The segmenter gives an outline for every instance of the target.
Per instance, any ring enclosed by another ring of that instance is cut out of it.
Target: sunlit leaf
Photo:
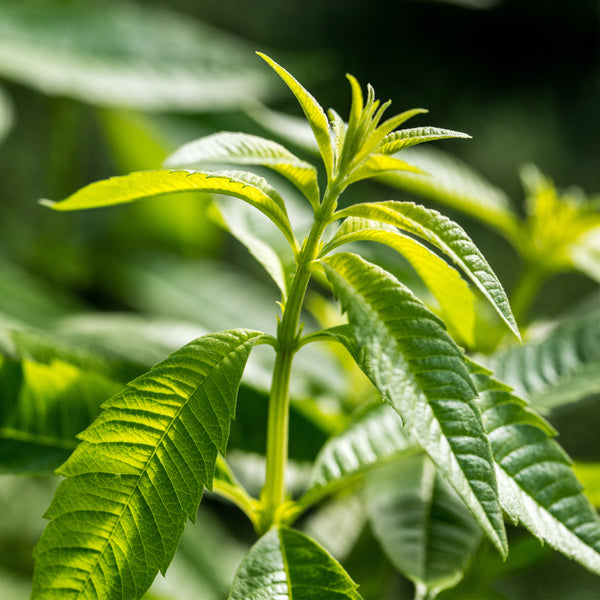
[[[175,192],[189,192],[193,191],[229,195],[245,201],[262,212],[275,223],[293,247],[297,245],[288,219],[285,204],[279,193],[263,178],[248,172],[232,171],[220,171],[212,172],[156,170],[137,172],[96,182],[86,186],[60,202],[51,203],[45,202],[55,210],[67,211],[89,209],[117,205]]]
[[[391,154],[412,146],[426,142],[444,139],[455,138],[471,138],[467,134],[456,131],[449,130],[432,127],[419,127],[421,128],[406,129],[399,131],[392,132],[385,137],[382,143],[376,150],[382,154]]]
[[[298,101],[310,125],[318,145],[327,172],[331,174],[333,166],[333,152],[331,144],[330,135],[329,124],[325,113],[320,105],[310,93],[284,69],[269,57],[261,53],[258,53],[276,72],[288,86]]]
[[[558,325],[543,338],[526,343],[524,345],[503,350],[488,360],[489,366],[493,369],[495,376],[515,389],[516,393],[527,400],[538,409],[549,409],[564,404],[576,401],[590,394],[600,392],[600,311],[595,310],[578,318],[567,320]]]
[[[111,3],[93,3],[4,2],[0,7],[0,74],[49,94],[71,97],[95,104],[151,110],[177,110],[184,111],[221,110],[241,107],[251,97],[266,97],[274,87],[252,55],[252,48],[242,41],[201,23],[189,15],[183,16],[165,9],[125,2]]]
[[[380,221],[422,238],[437,247],[456,263],[484,295],[516,336],[520,339],[520,335],[507,298],[502,286],[484,257],[462,228],[454,222],[436,211],[408,202],[387,201],[385,202],[358,204],[339,211],[338,217],[353,216]]]
[[[349,337],[339,335],[339,341],[346,345],[358,364],[371,380],[381,395],[401,416],[407,430],[430,456],[444,477],[451,483],[490,539],[502,554],[506,554],[506,539],[496,488],[491,452],[475,401],[476,393],[465,366],[462,353],[445,331],[443,325],[414,295],[387,272],[353,254],[336,254],[322,260],[327,276],[349,319]]]
[[[315,542],[299,532],[283,527],[274,527],[255,544],[239,566],[228,600],[308,600],[314,598],[333,600],[361,600],[357,587],[337,561]]]
[[[388,558],[397,569],[414,582],[418,589],[424,589],[432,599],[442,590],[456,585],[461,578],[481,538],[481,532],[473,518],[462,502],[444,480],[435,471],[434,466],[423,454],[400,459],[372,471],[367,475],[365,488],[369,515],[374,532]]]
[[[252,165],[268,167],[279,173],[291,181],[309,200],[315,208],[319,202],[319,192],[316,168],[312,165],[298,158],[283,146],[271,140],[257,136],[244,133],[222,132],[207,136],[186,144],[169,156],[164,165],[170,168],[194,167],[209,163],[240,165]]]
[[[396,171],[407,171],[415,173],[422,173],[422,170],[417,167],[413,166],[398,158],[377,153],[372,155],[359,167],[355,170],[345,182],[348,185],[363,179],[370,178],[386,173]]]
[[[399,233],[397,229],[372,220],[349,217],[344,222],[323,250],[322,255],[343,244],[359,241],[373,241],[385,244],[399,252],[412,266],[439,303],[444,321],[467,343],[473,345],[475,318],[475,298],[467,284],[454,269],[429,249],[414,239]]]
[[[232,330],[203,337],[187,345],[128,385],[125,391],[109,400],[99,418],[80,436],[83,441],[59,471],[65,478],[45,516],[51,520],[35,550],[37,560],[33,592],[36,598],[121,598],[128,600],[141,597],[159,570],[165,571],[174,554],[186,520],[194,517],[204,487],[211,488],[217,452],[225,450],[236,402],[237,390],[248,355],[261,334],[246,330]]]
[[[560,446],[550,438],[554,433],[550,426],[513,395],[508,387],[489,376],[488,372],[471,363],[470,368],[478,389],[483,419],[493,451],[501,505],[512,520],[522,524],[541,540],[596,573],[600,575],[600,519],[582,491],[582,486],[575,477],[570,460]]]

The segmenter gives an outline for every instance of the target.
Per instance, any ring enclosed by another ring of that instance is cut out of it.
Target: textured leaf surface
[[[316,600],[361,600],[357,587],[336,560],[315,542],[299,532],[283,527],[275,527],[259,539],[242,562],[234,580],[229,600]]]
[[[432,175],[426,176],[405,172],[398,172],[384,175],[379,179],[392,186],[444,204],[468,214],[498,230],[515,244],[521,235],[520,224],[505,193],[485,180],[469,166],[451,155],[437,149],[438,148],[423,148],[402,150],[401,158]]]
[[[271,140],[257,136],[244,133],[220,132],[202,138],[184,145],[166,159],[165,166],[172,168],[190,167],[208,163],[222,163],[240,165],[252,165],[268,167],[289,179],[310,201],[313,206],[319,205],[319,190],[317,180],[317,172],[314,166],[298,158],[283,146]]]
[[[461,132],[431,127],[421,127],[392,132],[385,137],[382,143],[377,149],[381,154],[391,154],[415,145],[431,141],[453,138],[470,138],[470,136]]]
[[[294,248],[296,244],[283,200],[277,191],[263,178],[247,172],[231,171],[208,172],[188,171],[157,170],[137,172],[96,182],[86,186],[62,201],[50,205],[55,210],[78,210],[96,208],[122,204],[174,192],[199,192],[229,195],[245,201],[262,212],[274,222]]]
[[[376,203],[359,204],[346,208],[338,213],[338,217],[353,216],[376,220],[399,228],[422,238],[437,247],[451,258],[465,273],[491,303],[501,317],[520,340],[520,335],[507,298],[502,286],[479,250],[460,226],[438,212],[409,202],[388,201]]]
[[[194,111],[231,109],[246,104],[248,97],[270,97],[273,86],[245,43],[195,20],[189,15],[183,17],[167,10],[125,2],[50,3],[39,1],[14,3],[3,2],[0,8],[0,74],[49,94],[67,96],[95,104],[146,109]]]
[[[45,516],[51,520],[35,550],[37,560],[33,592],[34,598],[121,598],[128,600],[141,597],[159,570],[164,572],[173,557],[186,520],[194,517],[204,487],[211,487],[217,452],[225,450],[238,387],[249,352],[261,333],[244,330],[232,330],[203,337],[187,345],[128,385],[125,391],[109,400],[97,420],[80,436],[83,441],[59,471],[65,478]]]
[[[351,338],[339,337],[382,396],[400,414],[408,431],[430,456],[440,471],[453,486],[500,552],[506,554],[506,542],[502,517],[498,501],[492,456],[475,400],[476,394],[460,351],[445,331],[442,322],[423,306],[414,295],[387,272],[353,254],[338,254],[322,259],[327,276],[349,319]]]
[[[416,173],[422,173],[421,169],[409,164],[403,160],[383,154],[373,154],[361,165],[356,169],[346,181],[346,186],[360,180],[395,171],[406,171]]]
[[[326,115],[319,103],[299,82],[277,63],[262,53],[258,53],[275,71],[288,86],[298,101],[310,125],[316,140],[328,174],[331,174],[333,166],[333,150],[331,145],[329,125]]]
[[[418,587],[423,586],[433,597],[442,590],[455,585],[461,578],[481,538],[481,531],[467,509],[453,491],[435,471],[434,466],[423,454],[400,459],[368,473],[365,487],[368,511],[375,535],[392,563],[399,571],[411,579]]]
[[[600,519],[582,491],[582,487],[576,478],[569,459],[559,445],[550,438],[555,433],[546,422],[525,406],[523,402],[511,394],[510,388],[490,377],[488,372],[471,364],[472,373],[480,394],[480,405],[496,463],[496,471],[501,504],[506,513],[516,522],[520,522],[540,539],[594,572],[600,575]]]
[[[351,217],[346,219],[330,241],[324,248],[322,254],[325,254],[331,250],[344,244],[359,241],[373,241],[385,244],[402,254],[415,270],[439,303],[444,320],[460,338],[469,344],[474,343],[475,310],[475,298],[468,286],[458,273],[436,254],[414,239],[399,233],[397,229],[371,220]]]
[[[565,403],[574,402],[589,394],[600,392],[600,311],[595,310],[591,313],[562,323],[555,328],[544,338],[502,351],[492,358],[489,363],[495,374],[499,379],[514,388],[517,394],[526,399],[538,409],[550,409]]]

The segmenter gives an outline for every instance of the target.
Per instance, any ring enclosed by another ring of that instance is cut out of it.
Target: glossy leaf
[[[52,95],[67,96],[95,104],[151,110],[174,110],[194,112],[237,108],[247,103],[249,97],[271,96],[272,84],[252,56],[252,48],[243,42],[196,20],[189,15],[182,16],[168,10],[126,2],[53,3],[31,1],[14,3],[3,2],[0,8],[0,75]]]
[[[314,166],[298,158],[283,146],[271,140],[245,133],[219,132],[185,144],[166,159],[165,166],[179,168],[194,167],[209,163],[240,165],[251,165],[267,167],[281,174],[294,184],[309,200],[314,207],[318,206],[320,194],[317,179],[317,172]]]
[[[508,348],[500,352],[488,361],[496,377],[514,388],[517,394],[526,399],[537,409],[550,409],[560,405],[576,401],[590,394],[600,392],[600,311],[595,310],[590,313],[578,318],[567,320],[554,328],[543,338],[529,342],[521,346]]]
[[[475,309],[475,298],[468,286],[458,273],[436,254],[413,238],[401,234],[397,229],[372,220],[349,217],[343,223],[330,241],[323,249],[322,255],[344,244],[360,241],[373,241],[386,244],[401,254],[411,265],[439,303],[444,320],[460,338],[470,345],[474,343]]]
[[[390,133],[384,139],[382,143],[376,150],[382,154],[391,154],[412,146],[426,142],[444,139],[455,138],[470,138],[471,136],[461,132],[431,127],[421,127],[419,128],[407,129]]]
[[[33,591],[34,598],[140,598],[159,571],[164,572],[172,559],[187,518],[193,519],[204,487],[211,488],[217,452],[225,450],[238,387],[248,355],[261,334],[246,330],[232,330],[203,337],[187,345],[128,385],[125,391],[109,400],[97,420],[79,436],[83,441],[59,471],[65,478],[45,516],[51,520],[35,550],[37,560]]]
[[[261,538],[251,549],[240,565],[234,580],[228,600],[311,600],[317,598],[331,600],[361,600],[357,587],[337,561],[315,542],[303,534],[285,527],[274,527]]]
[[[298,101],[312,130],[320,151],[327,173],[331,175],[333,167],[333,152],[331,144],[329,125],[325,112],[316,100],[295,78],[282,67],[270,58],[262,53],[258,53],[275,71],[288,86]]]
[[[244,200],[262,212],[275,223],[293,247],[297,245],[289,222],[284,201],[276,190],[263,178],[248,172],[232,171],[222,171],[210,172],[157,170],[137,172],[96,182],[88,185],[62,201],[54,203],[44,202],[55,210],[67,211],[97,208],[127,203],[169,193],[194,191],[212,194],[224,194]]]
[[[550,438],[555,434],[550,426],[510,392],[510,388],[490,376],[488,371],[471,364],[471,370],[478,389],[483,419],[494,454],[500,499],[503,509],[514,522],[521,523],[542,541],[600,575],[600,519],[582,491],[582,486],[575,477],[570,460],[560,446]]]
[[[452,259],[464,272],[491,303],[501,317],[520,340],[520,335],[507,298],[503,288],[482,254],[460,226],[438,212],[410,202],[387,201],[375,203],[357,204],[344,209],[338,213],[339,217],[353,216],[375,220],[388,224],[424,239],[438,248]]]
[[[481,538],[481,531],[465,506],[448,485],[435,471],[434,465],[422,454],[401,459],[367,473],[365,488],[368,512],[374,532],[388,558],[397,569],[414,582],[417,588],[424,588],[432,599],[442,590],[456,585],[461,578]]]
[[[502,554],[506,554],[506,540],[497,493],[491,452],[475,401],[476,393],[465,366],[462,353],[445,331],[442,322],[423,306],[414,295],[387,272],[353,254],[336,254],[322,260],[328,278],[348,317],[350,336],[339,336],[339,341],[345,344],[358,364],[371,380],[381,395],[401,416],[407,430],[430,456],[444,477],[451,483],[490,539]]]

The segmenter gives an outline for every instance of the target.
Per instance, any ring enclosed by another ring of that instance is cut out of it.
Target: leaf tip
[[[38,199],[38,204],[49,208],[54,208],[57,203],[58,202],[45,198],[42,198]]]

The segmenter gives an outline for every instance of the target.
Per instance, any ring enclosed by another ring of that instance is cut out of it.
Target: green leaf
[[[542,338],[517,347],[506,349],[493,356],[488,362],[496,377],[514,388],[517,394],[527,400],[538,410],[549,409],[579,400],[587,395],[600,392],[600,311],[595,310],[590,313],[578,318],[568,320],[558,325]]]
[[[422,170],[397,158],[378,153],[371,155],[355,170],[351,174],[345,181],[345,185],[349,185],[358,181],[393,171],[407,171],[415,173],[423,173]]]
[[[276,190],[263,178],[248,172],[232,171],[221,171],[211,172],[157,170],[137,172],[96,182],[86,186],[60,202],[49,204],[55,210],[79,210],[110,206],[127,203],[168,193],[197,191],[205,193],[229,195],[244,200],[262,212],[276,224],[294,249],[297,245],[289,221],[284,201]]]
[[[406,149],[402,153],[402,158],[432,176],[426,176],[405,172],[396,172],[383,175],[380,180],[393,187],[411,192],[461,211],[488,225],[502,234],[517,247],[522,234],[521,225],[505,193],[485,180],[469,166],[453,156],[435,148]]]
[[[501,317],[519,340],[520,335],[507,298],[503,288],[482,254],[460,226],[438,212],[410,202],[387,201],[383,202],[359,204],[351,206],[338,212],[337,217],[355,216],[379,221],[393,226],[424,239],[438,248],[450,257],[464,272],[491,303]]]
[[[378,146],[377,151],[382,154],[391,154],[412,146],[426,142],[452,138],[470,138],[471,136],[461,132],[431,127],[422,127],[418,128],[408,129],[393,132],[385,136],[380,146]]]
[[[442,322],[423,306],[415,296],[387,272],[353,254],[337,254],[321,260],[327,276],[349,319],[351,339],[340,336],[359,366],[371,380],[381,395],[401,416],[407,430],[430,456],[442,474],[451,483],[485,532],[502,554],[506,555],[506,538],[497,494],[492,456],[475,400],[476,394],[465,365],[462,353],[445,331]]]
[[[192,112],[238,108],[247,103],[249,97],[266,97],[272,95],[273,85],[252,58],[252,48],[243,42],[198,21],[188,14],[183,16],[165,9],[125,2],[82,2],[53,3],[35,1],[12,3],[3,2],[0,6],[0,75],[52,95],[67,96],[95,104],[151,110],[175,110]]]
[[[365,487],[367,507],[374,533],[388,558],[396,568],[414,582],[418,589],[423,587],[428,593],[428,597],[433,598],[442,590],[456,585],[461,578],[481,538],[480,530],[470,513],[453,491],[435,471],[434,466],[423,454],[400,459],[368,473]]]
[[[331,600],[361,600],[357,587],[337,561],[315,542],[303,534],[285,527],[274,527],[261,538],[251,549],[240,565],[235,577],[228,600],[264,600],[268,599],[287,600],[311,600],[317,598]]]
[[[474,345],[475,307],[475,298],[467,284],[452,267],[425,246],[412,238],[399,233],[396,229],[372,220],[349,217],[343,223],[330,241],[322,250],[322,255],[341,245],[358,241],[373,241],[386,244],[404,256],[412,266],[439,303],[444,320],[460,338],[470,345]]]
[[[166,159],[165,164],[168,168],[194,167],[208,163],[220,163],[240,165],[252,165],[268,167],[281,174],[293,183],[309,200],[314,209],[318,206],[320,196],[317,178],[317,172],[314,166],[300,159],[294,155],[283,146],[273,141],[257,136],[243,133],[219,132],[185,144]]]
[[[211,488],[217,452],[225,450],[240,380],[251,349],[262,334],[246,330],[231,330],[203,337],[185,346],[130,384],[125,391],[109,400],[97,420],[80,435],[82,442],[59,472],[65,476],[46,515],[51,520],[35,550],[37,560],[33,591],[34,598],[121,598],[128,600],[141,597],[159,570],[165,571],[174,554],[187,518],[194,518],[204,487]]]
[[[310,125],[316,140],[328,175],[331,176],[333,168],[333,150],[331,144],[329,125],[327,118],[323,109],[313,96],[281,66],[267,56],[259,52],[258,55],[268,63],[288,86],[298,101]]]
[[[479,391],[479,400],[484,421],[496,463],[496,472],[501,505],[512,520],[521,523],[541,540],[596,573],[600,575],[600,519],[582,491],[582,486],[576,479],[570,460],[560,446],[550,438],[554,433],[546,422],[525,406],[524,402],[512,395],[508,387],[490,376],[487,371],[471,363],[472,375]]]
[[[3,88],[0,87],[0,142],[2,142],[9,132],[12,126],[13,120],[13,109],[12,104],[8,96],[5,92]]]
[[[50,473],[65,461],[78,444],[76,437],[99,413],[101,403],[122,389],[122,385],[101,375],[84,371],[61,361],[53,361],[48,365],[27,361],[20,363],[0,357],[0,388],[2,392],[0,399],[0,473]]]

